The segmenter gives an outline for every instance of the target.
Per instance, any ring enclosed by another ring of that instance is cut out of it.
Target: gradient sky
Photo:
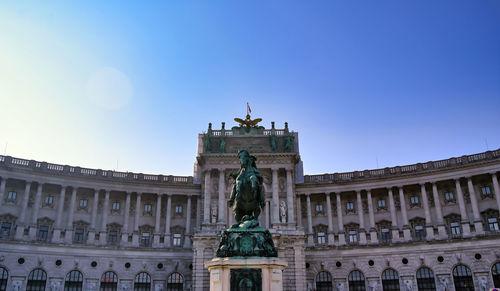
[[[197,134],[206,131],[209,121],[218,129],[222,120],[230,127],[234,125],[233,117],[244,117],[247,101],[251,105],[254,117],[261,117],[266,128],[274,120],[280,129],[287,120],[291,130],[299,132],[300,151],[306,174],[359,170],[437,160],[500,148],[500,1],[286,1],[163,1],[159,2],[83,1],[79,4],[68,1],[0,1],[0,152],[11,156],[85,167],[157,174],[192,175],[197,146]]]

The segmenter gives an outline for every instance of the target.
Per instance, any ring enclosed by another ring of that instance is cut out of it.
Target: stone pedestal
[[[435,239],[434,232],[434,227],[431,225],[426,225],[426,239],[427,241],[431,241]]]
[[[29,236],[28,234],[29,240],[33,241],[36,240],[37,228],[37,226],[36,225],[33,225],[29,226]]]
[[[439,240],[444,240],[448,238],[448,234],[446,228],[447,227],[443,224],[438,224],[438,236]]]
[[[51,240],[52,243],[60,243],[61,229],[57,228],[55,228],[53,232],[53,234]]]
[[[344,232],[339,232],[338,237],[339,238],[338,242],[338,246],[344,246],[346,245],[346,241],[345,234]]]
[[[477,236],[481,236],[485,234],[483,227],[483,223],[482,220],[478,219],[479,220],[474,220],[475,231],[475,235]]]
[[[462,221],[462,230],[463,232],[462,237],[467,238],[471,237],[471,232],[470,225],[469,221]]]
[[[248,258],[216,258],[210,261],[205,262],[205,268],[207,268],[210,274],[210,291],[230,291],[241,290],[242,285],[247,287],[253,284],[257,284],[255,290],[270,291],[279,291],[283,290],[282,273],[288,263],[277,258],[255,257]],[[261,284],[260,289],[258,284]]]
[[[403,233],[404,241],[407,242],[411,241],[412,240],[411,231],[410,227],[408,226],[404,226],[403,229]]]
[[[87,244],[92,245],[96,244],[95,243],[95,237],[96,233],[95,230],[89,230],[87,238]]]

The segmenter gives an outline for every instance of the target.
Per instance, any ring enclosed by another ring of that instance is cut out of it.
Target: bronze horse
[[[265,206],[264,193],[262,183],[263,183],[263,179],[255,163],[256,157],[250,155],[247,150],[241,150],[238,154],[241,166],[239,172],[230,175],[234,178],[234,182],[231,195],[228,204],[232,208],[235,215],[235,219],[238,223],[232,226],[236,227],[243,222],[253,220],[257,220],[262,208]]]

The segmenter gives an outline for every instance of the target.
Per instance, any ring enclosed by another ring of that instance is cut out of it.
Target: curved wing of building
[[[500,169],[500,150],[436,161],[380,169],[317,175],[303,175],[298,133],[290,131],[286,123],[284,129],[276,129],[273,122],[271,129],[243,125],[215,130],[210,124],[207,133],[199,135],[198,150],[193,177],[120,172],[92,169],[0,156],[0,290],[118,290],[209,290],[209,276],[202,263],[214,257],[220,232],[235,221],[226,203],[232,187],[231,173],[239,168],[236,152],[244,147],[257,157],[257,165],[263,175],[266,205],[259,222],[271,231],[280,257],[289,263],[283,274],[284,290],[471,290],[485,290],[500,285],[500,230],[499,226],[500,190],[498,176]]]

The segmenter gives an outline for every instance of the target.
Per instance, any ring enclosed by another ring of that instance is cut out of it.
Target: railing
[[[346,172],[329,174],[311,175],[304,175],[304,183],[315,183],[338,182],[347,181],[356,179],[377,178],[411,173],[428,171],[465,165],[470,163],[474,163],[497,159],[500,159],[500,149],[497,150],[459,157],[436,161],[432,161],[425,163],[420,163],[408,165],[361,171]]]
[[[69,166],[23,159],[7,156],[0,155],[0,168],[15,168],[55,174],[62,174],[71,176],[88,177],[92,177],[104,179],[123,181],[144,181],[152,183],[184,184],[193,184],[193,176],[171,176],[143,174],[138,173],[122,172],[101,170]]]

